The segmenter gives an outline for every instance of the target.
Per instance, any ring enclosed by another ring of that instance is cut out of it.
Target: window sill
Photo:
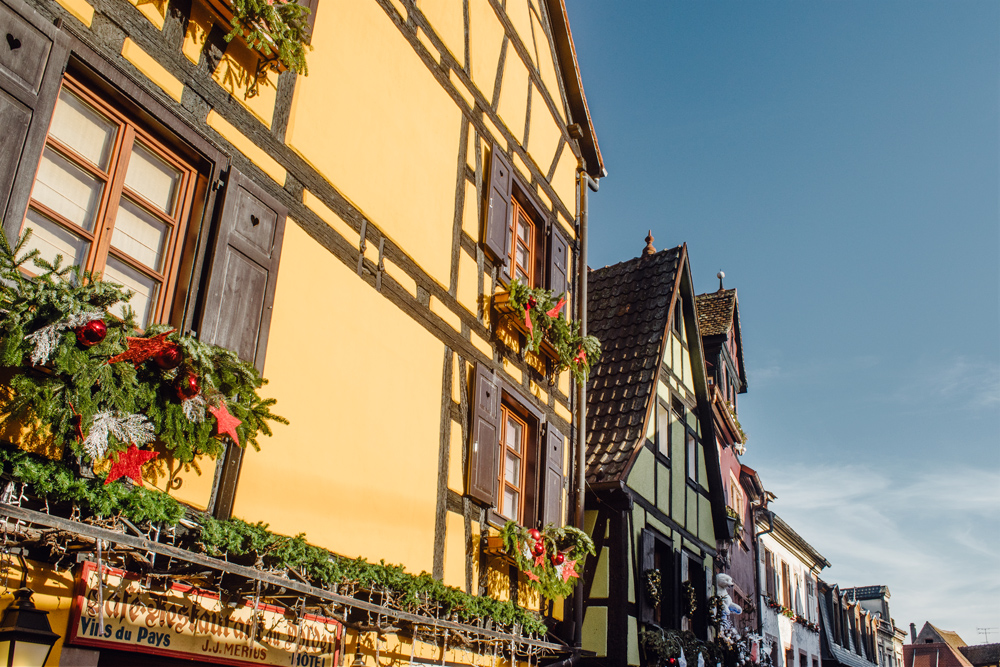
[[[500,317],[500,322],[519,333],[527,339],[530,335],[523,319],[523,315],[510,301],[510,294],[507,290],[493,294],[492,303],[494,309]],[[540,344],[540,352],[552,360],[558,359],[558,354],[555,349],[547,339],[543,337]]]
[[[268,62],[271,69],[279,73],[289,69],[278,57],[278,51],[274,44],[269,42],[261,43],[256,49],[245,40],[245,31],[238,38],[249,50],[257,54],[263,62]],[[227,0],[201,0],[217,20],[222,22],[222,29],[228,34],[233,28],[232,21],[234,14],[232,3]]]
[[[507,552],[503,542],[503,538],[499,536],[487,536],[482,538],[481,547],[482,554],[489,557],[503,561],[511,565],[516,565],[514,558]]]

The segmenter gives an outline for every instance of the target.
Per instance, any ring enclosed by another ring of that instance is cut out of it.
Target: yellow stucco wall
[[[403,564],[413,572],[432,569],[439,433],[443,344],[373,289],[290,220],[286,229],[264,375],[271,381],[263,390],[278,400],[277,411],[291,421],[290,427],[277,426],[274,438],[263,438],[261,453],[249,452],[245,459],[234,510],[236,516],[270,523],[273,530],[287,535],[305,531],[311,542],[342,554]]]
[[[47,619],[53,632],[61,636],[56,642],[45,664],[58,666],[64,641],[68,634],[75,581],[72,569],[66,569],[58,572],[47,565],[27,559],[28,571],[26,586],[34,591],[32,601],[38,609],[48,612]],[[6,608],[13,599],[12,593],[20,587],[22,568],[15,557],[6,576],[3,580],[5,592],[0,598],[0,607]]]
[[[316,17],[309,75],[297,80],[286,143],[317,169],[440,284],[448,286],[458,164],[456,159],[461,134],[460,111],[378,4],[372,2],[339,1],[324,5]]]

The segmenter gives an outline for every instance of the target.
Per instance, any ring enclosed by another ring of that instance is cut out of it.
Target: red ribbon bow
[[[582,363],[586,363],[586,354],[582,347],[572,361]]]
[[[546,313],[548,317],[553,318],[557,317],[560,311],[566,302],[564,297],[561,297],[556,305],[550,310]]]
[[[531,320],[529,311],[536,305],[536,300],[533,298],[529,298],[525,307],[525,325],[529,333],[529,334],[533,336],[533,324]]]

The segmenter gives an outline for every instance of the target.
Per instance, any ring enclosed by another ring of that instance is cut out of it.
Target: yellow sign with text
[[[236,606],[224,605],[218,595],[175,582],[164,591],[154,591],[143,585],[140,576],[106,566],[99,572],[96,563],[85,562],[82,569],[71,622],[69,643],[201,660],[205,662],[228,665],[269,665],[291,667],[334,667],[343,626],[334,619],[308,614],[296,619],[287,617],[284,608],[244,601]]]

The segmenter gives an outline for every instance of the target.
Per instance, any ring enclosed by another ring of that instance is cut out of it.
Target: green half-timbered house
[[[584,649],[594,652],[589,662],[602,665],[644,665],[640,630],[647,626],[693,631],[699,638],[708,639],[708,610],[717,532],[724,530],[726,513],[694,293],[686,244],[657,252],[650,236],[640,257],[590,272],[588,306],[590,331],[601,339],[604,353],[590,376],[587,401],[587,470],[586,525],[598,548],[598,557],[589,560],[585,574],[586,611],[583,632]]]

